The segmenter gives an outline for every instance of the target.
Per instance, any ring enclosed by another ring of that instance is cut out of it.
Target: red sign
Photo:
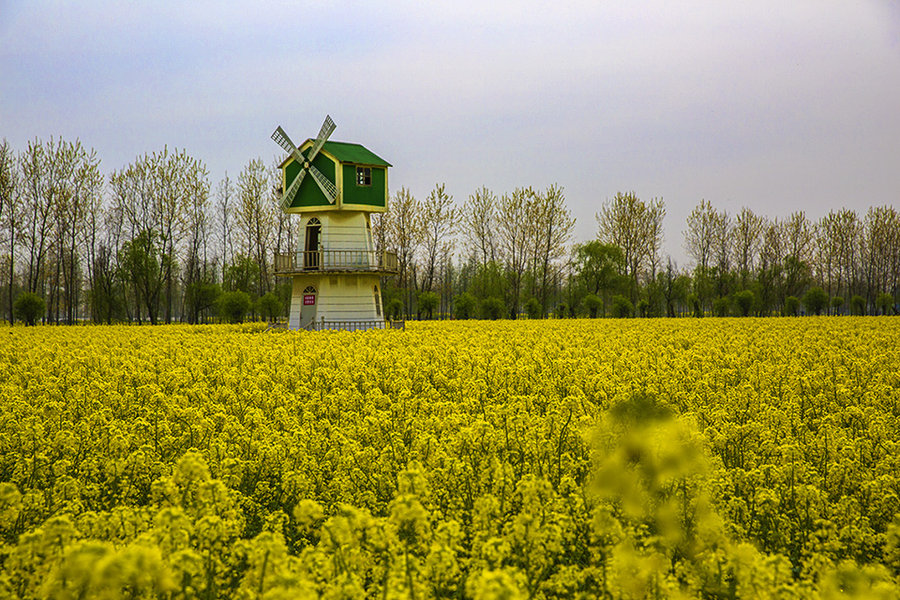
[[[314,294],[305,294],[303,298],[303,305],[315,305],[316,301],[316,295]]]

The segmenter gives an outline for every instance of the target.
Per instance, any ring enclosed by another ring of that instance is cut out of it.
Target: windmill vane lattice
[[[358,329],[381,328],[385,326],[380,287],[381,277],[398,271],[396,253],[376,248],[372,240],[370,214],[386,211],[388,197],[387,170],[391,165],[360,144],[328,141],[336,126],[327,115],[318,135],[297,146],[279,125],[270,137],[289,154],[281,164],[283,193],[280,207],[285,213],[300,215],[302,219],[296,252],[275,254],[275,275],[292,277],[292,295],[289,325],[292,329]]]

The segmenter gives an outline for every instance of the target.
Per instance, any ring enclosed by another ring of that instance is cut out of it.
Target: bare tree
[[[184,241],[182,279],[186,300],[182,314],[187,313],[188,322],[198,323],[200,306],[198,299],[198,288],[206,278],[207,255],[206,250],[211,226],[210,222],[209,207],[210,186],[206,166],[198,161],[188,164],[186,171],[182,173],[184,190],[179,207],[179,238]]]
[[[82,271],[85,266],[90,278],[90,259],[94,251],[90,245],[91,239],[86,235],[87,223],[93,212],[99,208],[102,198],[104,180],[100,168],[100,162],[95,150],[86,151],[77,140],[71,148],[74,164],[64,214],[67,239],[64,246],[66,254],[64,276],[64,283],[66,287],[66,320],[70,323],[74,322],[82,288]]]
[[[259,268],[258,293],[262,294],[269,290],[268,263],[268,254],[275,222],[274,203],[271,196],[270,174],[261,159],[254,159],[247,164],[238,177],[238,203],[236,207],[236,224],[240,232],[245,254],[256,262]]]
[[[553,183],[545,192],[534,196],[534,216],[533,229],[536,241],[536,262],[540,270],[535,279],[540,279],[540,297],[542,312],[546,313],[548,304],[549,284],[559,273],[554,267],[556,261],[569,255],[565,246],[570,240],[576,221],[566,206],[562,188]]]
[[[843,209],[839,211],[831,211],[818,222],[818,244],[820,260],[827,265],[828,282],[829,293],[848,297],[853,293],[857,267],[858,243],[861,227],[857,214],[853,210]]]
[[[481,266],[485,267],[490,262],[497,261],[496,250],[497,207],[498,199],[487,187],[482,187],[469,197],[462,211],[462,226],[465,232],[466,246]]]
[[[730,215],[725,211],[716,211],[712,223],[712,256],[715,266],[718,270],[720,277],[729,272],[731,265],[731,249],[730,245],[731,241],[732,221]]]
[[[895,267],[898,262],[898,253],[900,253],[900,218],[895,208],[888,206],[870,207],[863,222],[861,235],[862,245],[862,272],[865,282],[867,303],[874,304],[878,293],[888,292],[893,295],[896,291]]]
[[[684,238],[684,245],[688,255],[695,260],[697,265],[705,271],[710,265],[712,259],[713,237],[713,230],[716,219],[716,211],[708,201],[702,199],[699,205],[693,209],[687,220],[687,227],[683,234]]]
[[[385,214],[386,238],[397,251],[399,278],[399,286],[406,293],[405,303],[406,315],[410,318],[413,299],[413,292],[416,286],[416,273],[415,256],[423,237],[423,227],[422,206],[406,187],[402,187],[395,194],[389,204],[389,211]]]
[[[388,225],[388,219],[387,212],[374,212],[369,214],[369,225],[371,229],[372,240],[375,252],[380,256],[383,251],[387,250],[389,246]],[[391,202],[388,201],[388,208]]]
[[[649,277],[651,281],[655,280],[657,272],[662,260],[662,246],[664,239],[663,221],[666,213],[664,204],[662,198],[653,198],[648,205],[650,209],[647,216],[647,238],[648,242],[647,255],[647,259],[649,270]]]
[[[162,152],[154,155],[153,181],[157,215],[157,226],[164,259],[165,303],[165,322],[170,323],[174,317],[175,283],[177,265],[177,252],[186,233],[184,224],[187,207],[196,201],[192,196],[196,194],[208,196],[208,175],[205,165],[199,160],[190,156],[183,150],[170,153],[166,146]],[[205,206],[205,197],[201,203]]]
[[[19,174],[16,156],[5,138],[0,145],[0,242],[7,254],[3,256],[6,278],[7,301],[6,306],[8,319],[12,326],[14,320],[13,310],[15,275],[16,249],[22,234],[20,232],[23,207],[21,203]]]
[[[649,267],[651,255],[657,253],[661,240],[661,223],[666,211],[661,199],[654,199],[645,204],[633,192],[625,193],[619,192],[614,198],[604,204],[600,213],[596,215],[599,227],[599,237],[603,242],[613,244],[621,248],[624,256],[625,276],[632,280],[632,301],[637,302],[639,278],[643,271]]]
[[[498,207],[498,235],[500,252],[510,280],[508,306],[512,317],[518,316],[522,291],[522,281],[528,262],[531,223],[529,219],[533,212],[534,192],[531,188],[517,188],[510,194],[504,194],[500,199]]]
[[[56,197],[59,193],[58,181],[64,165],[55,161],[54,156],[57,145],[52,139],[48,145],[37,139],[28,144],[21,158],[23,184],[24,212],[23,234],[26,247],[26,270],[25,287],[27,291],[44,295],[46,291],[46,260],[53,222],[52,218]]]
[[[220,182],[217,188],[217,200],[215,209],[217,229],[219,233],[218,239],[222,270],[222,280],[224,280],[227,267],[234,262],[234,246],[233,242],[234,234],[234,186],[226,171],[225,177]]]
[[[283,191],[280,183],[277,185],[273,185],[271,189],[271,203],[272,211],[275,221],[276,230],[274,238],[274,250],[276,254],[287,252],[292,252],[296,250],[298,224],[296,219],[290,214],[280,209]],[[278,166],[279,162],[276,161],[270,168],[270,180],[274,182],[280,182],[280,170]]]
[[[741,280],[741,286],[746,288],[751,272],[755,269],[762,242],[764,227],[764,219],[745,206],[737,215],[734,226],[732,230],[734,258]]]
[[[435,283],[437,271],[452,254],[453,236],[458,225],[459,211],[454,205],[452,196],[446,193],[444,184],[437,184],[422,205],[422,228],[423,278],[421,287],[422,291],[432,291]]]
[[[165,318],[170,321],[172,316],[173,276],[176,248],[183,229],[178,226],[179,212],[185,190],[183,171],[192,160],[183,153],[170,154],[165,147],[163,151],[137,157],[133,163],[111,174],[109,179],[112,192],[112,219],[121,224],[121,235],[117,236],[116,244],[120,249],[118,259],[132,287],[134,315],[140,323],[144,308],[151,322],[155,324],[162,300],[165,295]]]
[[[796,211],[790,215],[789,219],[784,223],[782,228],[786,253],[807,264],[811,264],[814,260],[814,256],[815,224],[810,222],[803,211]]]

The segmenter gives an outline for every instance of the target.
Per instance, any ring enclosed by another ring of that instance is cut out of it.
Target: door
[[[318,269],[321,263],[320,258],[320,246],[321,224],[317,218],[311,218],[308,223],[306,228],[305,245],[304,260],[303,267],[308,270]]]
[[[300,322],[300,327],[305,329],[315,322],[317,310],[317,298],[318,294],[315,286],[307,286],[303,291],[302,300]]]

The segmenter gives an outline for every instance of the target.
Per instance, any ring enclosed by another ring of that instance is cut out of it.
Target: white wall
[[[320,275],[304,274],[294,276],[291,307],[290,325],[291,329],[298,329],[302,323],[307,323],[309,315],[306,311],[314,312],[315,321],[321,321],[324,316],[325,321],[366,321],[383,320],[383,315],[376,314],[375,287],[380,285],[380,276],[371,274],[348,273],[346,274],[324,274]],[[303,292],[309,285],[317,289],[316,305],[312,307],[302,305]]]
[[[324,249],[329,250],[341,250],[345,249],[360,250],[370,250],[374,249],[370,231],[367,226],[367,213],[355,211],[332,211],[317,213],[305,213],[300,216],[300,227],[297,250],[303,252],[306,248],[306,230],[307,224],[312,217],[318,218],[322,225],[320,240]]]

